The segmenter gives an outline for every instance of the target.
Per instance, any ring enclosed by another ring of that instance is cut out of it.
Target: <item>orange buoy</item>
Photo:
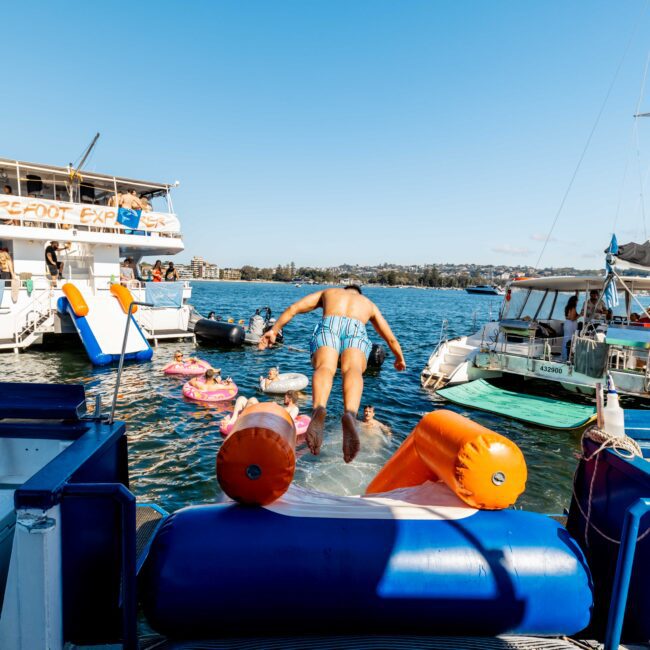
[[[62,286],[62,291],[68,300],[74,312],[77,317],[84,317],[89,313],[89,308],[79,289],[71,283],[67,283]]]
[[[472,507],[489,510],[506,508],[514,504],[525,488],[527,470],[524,457],[518,446],[507,438],[480,425],[452,411],[439,410],[424,416],[399,449],[374,478],[366,490],[369,494],[418,485],[427,480],[442,480],[459,498]]]
[[[286,410],[275,403],[265,402],[247,407],[237,420],[233,429],[217,454],[216,467],[217,479],[222,489],[228,496],[242,504],[251,505],[266,505],[276,500],[286,492],[293,478],[295,470],[295,454],[296,432],[294,422]]]
[[[115,296],[119,301],[124,313],[128,313],[129,307],[134,300],[134,298],[129,289],[119,284],[115,283],[111,285],[110,290],[111,294]],[[138,308],[137,305],[132,308],[132,314],[136,312]]]

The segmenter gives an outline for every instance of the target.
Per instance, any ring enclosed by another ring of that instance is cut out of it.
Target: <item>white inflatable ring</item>
[[[273,394],[284,394],[289,391],[300,391],[305,389],[309,385],[309,380],[306,375],[298,373],[283,373],[278,375],[278,379],[265,385],[266,379],[260,381],[260,388],[264,393]]]

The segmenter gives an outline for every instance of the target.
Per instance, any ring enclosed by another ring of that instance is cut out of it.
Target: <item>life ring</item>
[[[170,375],[174,375],[197,376],[205,373],[206,370],[211,368],[211,365],[205,361],[196,359],[196,361],[174,362],[167,365],[163,370],[164,373]]]
[[[296,429],[297,439],[300,441],[305,435],[308,427],[311,421],[310,417],[306,415],[298,415],[294,422]],[[228,424],[225,418],[221,423],[219,429],[223,437],[227,437],[233,430],[235,423]]]
[[[300,391],[306,388],[310,382],[306,375],[298,373],[282,373],[278,375],[278,379],[270,383],[268,386],[264,387],[265,379],[260,381],[260,388],[264,393],[273,394],[284,394],[289,391]]]
[[[210,403],[228,401],[233,399],[238,394],[238,387],[233,383],[221,388],[210,390],[199,389],[188,382],[183,386],[182,393],[186,398],[196,401]]]

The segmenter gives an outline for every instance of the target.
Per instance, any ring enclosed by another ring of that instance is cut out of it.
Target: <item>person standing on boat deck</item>
[[[568,358],[573,337],[577,329],[577,322],[579,315],[577,309],[577,296],[574,295],[569,298],[565,307],[565,320],[563,326],[563,334],[561,358],[562,361],[566,361]]]
[[[174,267],[174,263],[170,261],[167,268],[165,272],[165,281],[168,282],[178,281],[179,277],[178,272]]]
[[[52,241],[49,246],[45,250],[45,260],[48,272],[49,272],[52,286],[56,288],[58,277],[62,276],[64,263],[58,261],[57,254],[59,247],[58,242]]]
[[[262,351],[274,343],[278,334],[297,314],[306,313],[322,308],[323,318],[314,331],[310,345],[313,369],[313,408],[312,419],[305,435],[310,451],[315,455],[319,454],[322,443],[326,409],[334,377],[340,357],[343,386],[344,413],[342,417],[343,439],[343,454],[345,462],[353,460],[360,448],[357,417],[363,391],[363,375],[372,346],[366,332],[366,324],[370,321],[376,331],[386,342],[395,356],[394,366],[399,371],[406,370],[406,365],[400,345],[377,306],[362,294],[360,287],[351,284],[344,288],[327,289],[310,294],[288,307],[261,339],[257,347]]]
[[[11,280],[15,277],[12,259],[9,253],[7,248],[0,248],[0,280]]]
[[[11,186],[7,184],[6,183],[3,187],[3,194],[6,195],[11,195],[13,194]]]
[[[151,270],[152,277],[154,282],[162,282],[162,275],[163,273],[162,268],[162,264],[160,260],[156,260],[154,265]]]

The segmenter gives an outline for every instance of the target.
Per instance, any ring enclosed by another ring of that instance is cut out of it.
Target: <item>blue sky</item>
[[[541,265],[600,266],[621,197],[617,231],[620,243],[643,236],[639,174],[645,182],[650,166],[650,120],[639,123],[640,167],[633,137],[633,119],[650,45],[650,14],[645,1],[429,1],[341,0],[232,1],[212,2],[10,3],[3,6],[3,83],[0,92],[0,156],[56,164],[75,160],[97,130],[103,133],[89,166],[93,170],[159,181],[181,180],[174,201],[185,233],[186,251],[179,260],[198,254],[224,266],[298,264],[464,262],[534,264],[628,42],[633,38],[618,78]],[[650,112],[650,82],[641,108]]]

